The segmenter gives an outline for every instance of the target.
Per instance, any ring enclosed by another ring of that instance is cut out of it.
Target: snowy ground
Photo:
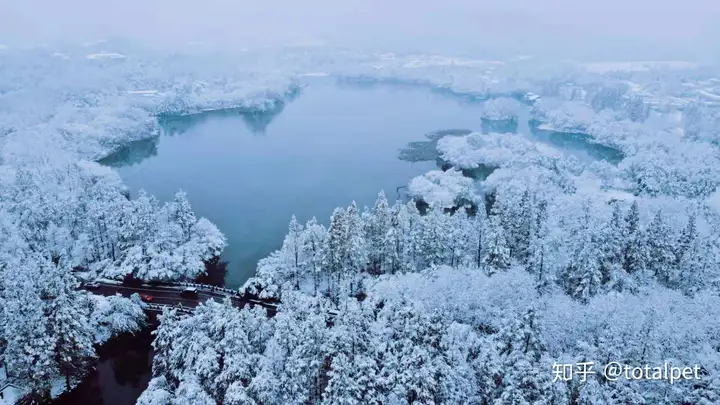
[[[0,398],[0,405],[14,405],[24,394],[24,390],[13,383],[7,381],[7,379],[4,367],[0,367],[0,386],[2,389],[2,398]],[[56,398],[66,391],[65,379],[56,379],[53,383],[51,389],[51,397]]]
[[[17,400],[22,396],[22,390],[18,387],[11,383],[7,381],[6,373],[4,367],[0,367],[0,386],[2,394],[2,398],[0,398],[0,405],[14,405]]]

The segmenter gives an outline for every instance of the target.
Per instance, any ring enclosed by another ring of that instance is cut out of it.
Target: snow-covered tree
[[[300,289],[301,270],[302,236],[304,230],[302,226],[293,215],[288,227],[288,232],[283,243],[282,251],[284,255],[284,259],[287,263],[287,267],[290,272],[289,278],[291,281],[295,289]]]
[[[320,286],[321,279],[325,274],[323,271],[323,261],[325,241],[327,236],[327,232],[323,226],[317,223],[316,217],[314,217],[305,224],[305,230],[302,236],[302,243],[301,248],[302,250],[304,274],[312,279],[313,289],[313,294],[317,296]]]
[[[677,281],[676,266],[677,262],[675,254],[676,252],[673,237],[673,232],[667,224],[662,211],[656,212],[645,233],[645,239],[644,243],[648,249],[646,262],[649,270],[653,272],[659,282],[668,287],[676,285]]]
[[[386,265],[389,259],[385,256],[389,253],[385,247],[385,239],[391,227],[392,213],[386,197],[382,190],[378,195],[377,199],[368,223],[368,248],[370,267],[377,272],[387,272]]]
[[[486,227],[483,233],[484,247],[483,264],[487,273],[492,274],[498,271],[507,269],[510,265],[510,251],[504,229],[501,223],[500,215],[497,211],[490,214],[486,222]]]

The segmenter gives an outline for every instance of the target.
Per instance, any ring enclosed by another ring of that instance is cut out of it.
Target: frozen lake
[[[435,162],[409,162],[398,159],[398,151],[412,141],[422,140],[425,133],[448,128],[481,129],[480,106],[421,88],[338,84],[318,81],[303,89],[300,95],[281,110],[258,116],[242,116],[236,112],[212,113],[172,120],[164,124],[166,133],[156,139],[138,142],[102,161],[116,167],[133,194],[143,188],[162,200],[169,200],[178,189],[186,190],[196,214],[211,219],[226,235],[229,242],[222,259],[229,261],[227,283],[231,287],[238,287],[255,272],[257,261],[280,247],[292,214],[303,222],[314,216],[327,225],[332,210],[338,206],[348,206],[354,199],[360,207],[373,204],[379,191],[384,189],[390,200],[396,199],[396,187],[407,185],[411,178],[435,167]]]

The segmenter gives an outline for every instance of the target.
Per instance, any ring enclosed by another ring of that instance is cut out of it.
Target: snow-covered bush
[[[125,333],[132,333],[140,331],[145,326],[146,318],[145,308],[146,304],[142,302],[137,294],[135,294],[129,298],[118,296],[108,296],[108,297],[96,295],[91,296],[94,306],[91,316],[91,322],[95,331],[94,343],[100,344],[107,342],[112,337]]]

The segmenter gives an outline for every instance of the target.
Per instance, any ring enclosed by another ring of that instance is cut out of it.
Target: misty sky
[[[714,54],[718,48],[714,43],[720,31],[716,26],[720,12],[720,3],[708,0],[573,0],[304,0],[143,0],[0,0],[0,44],[72,41],[88,41],[113,37],[121,37],[156,44],[183,44],[189,41],[200,41],[239,47],[321,41],[328,43],[373,46],[403,46],[434,51],[445,49],[456,50],[568,54],[584,56],[588,55],[647,56],[684,58]]]

